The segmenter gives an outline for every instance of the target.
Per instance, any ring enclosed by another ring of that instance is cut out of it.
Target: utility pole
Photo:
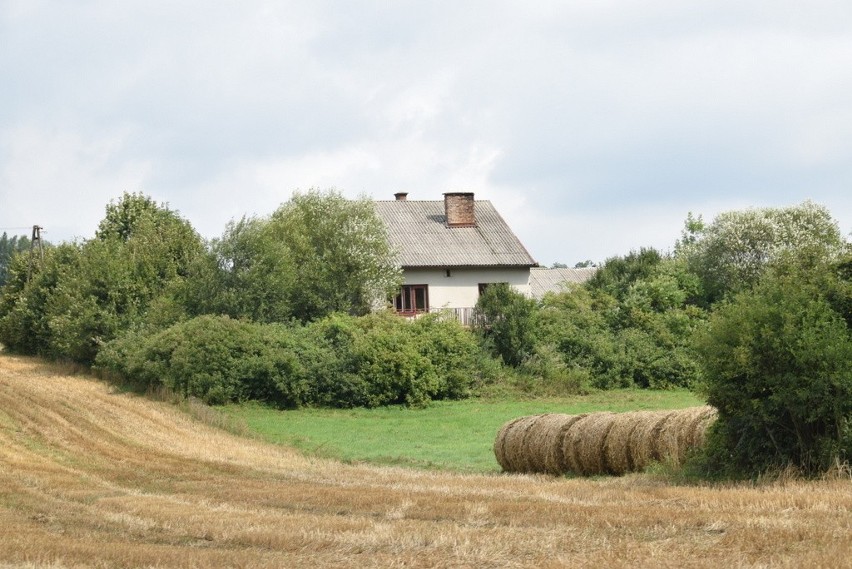
[[[32,228],[32,235],[30,244],[29,267],[27,282],[31,279],[36,255],[36,249],[38,252],[38,262],[40,267],[43,261],[44,253],[41,232],[43,228],[35,224]]]

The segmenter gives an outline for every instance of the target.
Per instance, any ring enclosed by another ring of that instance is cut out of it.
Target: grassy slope
[[[236,421],[243,424],[266,440],[293,446],[309,454],[346,460],[442,469],[463,472],[499,472],[492,450],[493,441],[501,425],[510,419],[525,415],[554,412],[569,414],[596,411],[622,411],[644,409],[674,409],[704,404],[688,391],[669,391],[627,390],[604,392],[568,398],[523,401],[511,400],[473,400],[437,403],[425,409],[410,409],[398,407],[346,410],[311,409],[292,411],[279,411],[256,405],[229,406],[225,411]]]
[[[36,360],[0,355],[0,567],[485,567],[849,567],[852,523],[852,484],[848,478],[817,482],[789,481],[772,485],[673,486],[660,479],[641,475],[586,480],[538,476],[468,475],[357,465],[304,457],[284,447],[236,436],[195,421],[174,407],[122,392],[84,376],[71,376]]]

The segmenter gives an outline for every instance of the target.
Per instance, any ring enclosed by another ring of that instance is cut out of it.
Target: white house
[[[444,193],[444,200],[429,201],[407,200],[407,193],[396,193],[394,201],[376,201],[376,211],[387,227],[390,244],[397,252],[397,259],[403,270],[404,283],[394,302],[397,312],[407,315],[447,309],[453,311],[462,323],[469,323],[473,308],[482,292],[490,283],[506,283],[525,295],[530,296],[530,268],[539,266],[489,201],[475,201],[473,193]]]

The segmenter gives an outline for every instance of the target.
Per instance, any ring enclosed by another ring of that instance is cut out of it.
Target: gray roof
[[[531,267],[537,264],[489,201],[475,200],[476,227],[447,227],[443,201],[393,200],[395,201],[375,201],[377,214],[386,225],[390,242],[397,252],[397,260],[402,267]]]
[[[571,284],[582,284],[591,278],[597,270],[596,266],[586,268],[555,268],[551,269],[543,268],[533,268],[530,273],[530,281],[531,293],[534,298],[542,298],[546,292],[560,292],[565,290]]]

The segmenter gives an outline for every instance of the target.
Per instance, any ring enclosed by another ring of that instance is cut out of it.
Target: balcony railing
[[[452,318],[460,322],[463,326],[468,327],[472,326],[474,321],[474,307],[464,307],[460,308],[433,308],[429,312],[448,315],[447,317]]]
[[[444,308],[431,308],[428,313],[438,314],[450,319],[456,320],[461,324],[466,327],[472,326],[476,317],[475,312],[473,307],[452,308],[442,307]],[[403,317],[410,318],[416,318],[425,312],[411,312],[399,311],[396,313]]]

